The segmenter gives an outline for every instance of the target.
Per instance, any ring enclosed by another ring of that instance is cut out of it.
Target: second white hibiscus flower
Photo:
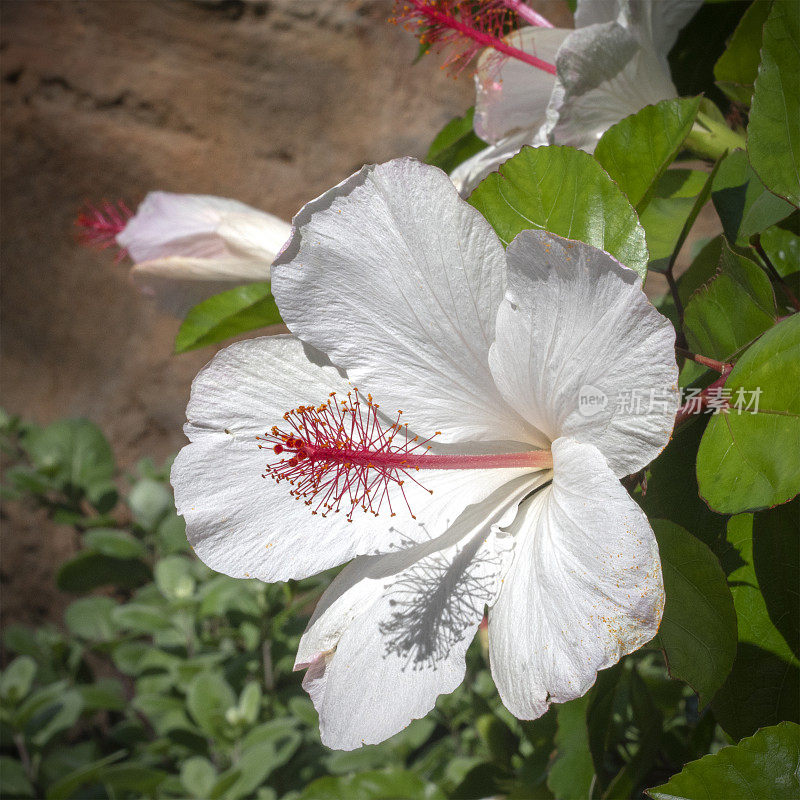
[[[460,199],[445,173],[407,158],[364,169],[306,206],[295,218],[292,240],[272,268],[272,288],[291,336],[251,339],[222,350],[196,378],[187,410],[189,443],[177,457],[171,476],[177,504],[196,552],[210,567],[234,576],[274,581],[300,578],[352,560],[323,596],[300,644],[296,668],[309,668],[304,682],[319,713],[322,740],[331,747],[349,749],[386,739],[432,708],[439,694],[452,691],[463,679],[465,652],[488,606],[491,670],[504,703],[518,718],[536,718],[549,706],[584,694],[600,670],[647,642],[657,631],[664,603],[657,544],[646,518],[618,481],[651,461],[668,442],[677,405],[674,329],[646,300],[637,275],[600,250],[542,232],[523,231],[505,251],[481,214]],[[647,414],[635,414],[618,400],[627,392],[666,397]],[[609,398],[603,410],[588,417],[579,411],[579,390],[587,385]]]

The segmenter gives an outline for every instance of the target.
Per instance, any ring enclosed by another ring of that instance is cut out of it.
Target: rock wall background
[[[152,188],[230,196],[288,219],[305,203],[365,164],[405,154],[422,156],[439,127],[474,102],[470,74],[449,78],[434,55],[413,64],[418,44],[412,36],[388,22],[391,0],[296,0],[196,2],[189,0],[2,0],[0,50],[2,73],[2,256],[0,370],[3,408],[39,422],[84,415],[102,426],[124,469],[146,454],[161,460],[183,445],[181,427],[191,379],[214,352],[209,349],[177,357],[170,354],[178,322],[161,314],[128,284],[126,266],[105,253],[89,252],[75,244],[73,222],[83,201],[122,198],[134,205]],[[70,530],[8,503],[1,518],[4,621],[56,619],[65,601],[53,588],[53,569],[75,549]],[[538,4],[556,23],[568,24],[570,17],[562,0],[546,0]]]

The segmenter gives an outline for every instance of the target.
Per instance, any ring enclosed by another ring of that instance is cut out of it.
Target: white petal
[[[494,50],[486,50],[479,60],[475,77],[476,93],[474,128],[478,136],[488,142],[495,143],[519,131],[527,132],[527,144],[531,141],[534,134],[544,123],[546,110],[555,81],[555,76],[515,58],[501,58]],[[554,65],[559,47],[571,32],[565,29],[528,27],[510,34],[505,41],[512,46]]]
[[[691,19],[703,4],[704,0],[629,0],[622,12],[626,21],[622,22],[635,33],[643,43],[652,46],[664,67],[668,69],[667,55],[675,43],[680,31]]]
[[[540,231],[524,231],[507,247],[509,286],[497,319],[497,337],[489,357],[497,385],[516,410],[552,440],[564,435],[597,446],[619,477],[646,466],[668,442],[678,405],[673,326],[646,300],[639,276],[599,249]]]
[[[300,405],[320,405],[333,390],[343,395],[352,387],[333,367],[321,365],[319,356],[292,337],[264,337],[235,343],[219,353],[194,380],[185,430],[192,443],[181,450],[174,464],[171,476],[178,512],[186,518],[187,535],[199,557],[212,568],[236,577],[254,577],[270,581],[304,577],[344,562],[360,554],[381,552],[436,536],[448,528],[468,504],[486,501],[491,508],[539,480],[537,473],[518,469],[461,470],[420,470],[401,487],[391,484],[389,498],[396,516],[391,517],[385,501],[377,518],[358,509],[349,523],[345,512],[323,516],[290,495],[290,486],[262,476],[267,465],[279,459],[268,449],[260,450],[256,438],[276,426],[285,428],[283,413]]]
[[[483,616],[485,606],[495,602],[509,546],[488,530],[492,523],[513,519],[520,493],[502,509],[472,508],[440,539],[390,555],[360,558],[348,566],[325,593],[300,643],[296,669],[309,667],[304,683],[319,713],[322,742],[331,747],[347,750],[384,740],[424,715],[433,707],[438,694],[451,692],[462,682],[465,670],[464,655]]]
[[[490,664],[503,703],[517,718],[532,719],[543,715],[550,702],[562,703],[584,694],[595,681],[597,671],[613,665],[624,655],[638,649],[656,634],[663,610],[664,596],[657,544],[646,517],[610,471],[601,453],[591,445],[560,439],[553,443],[554,482],[525,503],[511,529],[518,539],[513,555],[513,564],[505,576],[498,601],[489,614]]]
[[[465,161],[455,168],[449,177],[462,197],[468,197],[477,185],[490,173],[497,170],[499,166],[518,152],[524,144],[532,144],[531,134],[527,131],[509,136],[494,145],[490,145]]]
[[[642,43],[649,42],[666,66],[666,57],[676,40],[679,32],[689,21],[703,4],[704,0],[578,0],[575,15],[575,27],[579,28],[598,23],[616,22],[630,30]]]
[[[128,251],[135,263],[176,256],[191,258],[215,258],[238,257],[259,258],[265,261],[264,268],[268,267],[290,235],[291,226],[278,218],[234,200],[212,196],[175,194],[166,192],[153,192],[148,194],[124,229],[117,237],[117,242]]]
[[[641,44],[634,34],[616,23],[604,23],[577,30],[564,41],[556,60],[558,75],[547,112],[547,122],[541,129],[551,143],[574,146],[592,153],[603,133],[614,124],[644,107],[676,96],[676,91],[665,68],[652,48]]]
[[[326,353],[361,388],[367,387],[384,407],[403,408],[410,426],[427,436],[438,429],[444,441],[513,439],[538,443],[536,432],[529,430],[498,394],[488,367],[488,350],[494,336],[494,318],[505,287],[505,256],[498,238],[484,218],[462,200],[443,171],[407,158],[365,168],[303,208],[295,218],[293,240],[273,265],[273,290],[284,320],[294,334]]]
[[[143,293],[154,298],[159,307],[178,317],[183,317],[188,310],[203,300],[216,294],[241,285],[269,279],[269,265],[264,259],[227,257],[215,258],[191,258],[173,256],[135,264],[130,271],[130,279]]]
[[[621,21],[625,18],[624,9],[626,5],[626,0],[577,0],[576,9],[574,15],[575,28],[582,28],[594,24]]]

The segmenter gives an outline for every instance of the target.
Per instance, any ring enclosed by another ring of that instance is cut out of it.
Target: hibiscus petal
[[[471,440],[517,440],[538,443],[538,439],[500,397],[489,372],[488,353],[494,334],[494,317],[505,287],[505,256],[498,238],[484,218],[460,198],[445,174],[440,170],[407,158],[367,167],[306,206],[295,216],[293,240],[273,265],[273,290],[283,318],[293,333],[327,354],[355,383],[372,392],[385,407],[402,408],[414,429],[428,435],[440,429],[444,441]]]
[[[269,279],[269,263],[262,259],[225,257],[217,258],[191,258],[173,256],[135,264],[130,271],[131,281],[145,294],[154,298],[159,307],[182,318],[188,310],[203,300],[216,294],[241,285]]]
[[[647,518],[613,475],[601,453],[594,446],[562,438],[553,443],[554,482],[525,503],[510,530],[518,538],[511,567],[504,578],[500,595],[489,615],[490,667],[503,703],[519,719],[534,719],[544,714],[550,702],[561,703],[583,695],[595,681],[597,671],[609,667],[650,640],[657,632],[663,609],[664,598],[658,548]]]
[[[290,226],[278,218],[234,200],[212,196],[177,194],[159,191],[148,194],[124,229],[117,237],[118,244],[129,252],[135,262],[149,261],[174,256],[193,258],[221,258],[233,256],[254,256],[265,259],[267,268],[290,235]]]
[[[260,450],[256,438],[275,426],[284,427],[283,413],[302,404],[320,405],[333,390],[343,396],[352,388],[335,368],[321,363],[321,356],[292,337],[264,337],[238,342],[220,352],[195,380],[187,410],[186,433],[192,443],[182,449],[174,463],[171,476],[178,512],[186,518],[187,535],[198,556],[213,569],[237,577],[254,577],[269,581],[305,577],[344,562],[359,554],[382,552],[434,537],[445,531],[469,504],[487,500],[493,507],[537,480],[539,473],[518,469],[461,470],[421,470],[401,486],[390,484],[389,497],[396,516],[390,517],[386,501],[377,517],[356,508],[352,523],[346,520],[347,504],[342,513],[312,514],[312,508],[292,497],[289,484],[262,477],[267,465],[278,460],[268,449]]]
[[[559,51],[556,63],[558,73],[542,131],[548,141],[593,152],[602,134],[615,123],[648,105],[677,96],[674,85],[655,51],[648,45],[643,45],[632,32],[617,23],[604,23],[577,30],[565,40]]]
[[[546,110],[555,81],[555,76],[515,58],[501,58],[494,50],[485,50],[479,61],[475,75],[476,95],[474,127],[478,136],[488,142],[497,144],[501,140],[518,131],[527,131],[527,140],[519,145],[532,142],[533,136],[545,121]],[[571,31],[567,29],[528,27],[510,34],[505,41],[512,46],[549,63],[555,63],[557,51]]]
[[[623,13],[628,27],[635,32],[643,43],[650,43],[664,66],[668,70],[667,55],[677,40],[678,34],[703,5],[704,0],[629,0]]]
[[[347,750],[384,740],[431,710],[438,695],[453,691],[463,680],[465,669],[464,656],[482,618],[485,606],[495,602],[510,543],[487,531],[492,523],[510,521],[523,494],[519,492],[502,507],[474,506],[441,538],[394,554],[357,559],[340,574],[322,598],[301,640],[295,669],[310,667],[303,683],[319,712],[322,742],[334,748]]]
[[[669,439],[678,405],[677,368],[674,352],[675,331],[670,323],[654,309],[642,291],[640,278],[602,250],[541,231],[524,231],[507,247],[508,289],[497,316],[497,337],[490,354],[491,368],[501,392],[517,411],[552,440],[564,435],[594,445],[604,454],[616,476],[624,476],[645,467],[663,448]]]

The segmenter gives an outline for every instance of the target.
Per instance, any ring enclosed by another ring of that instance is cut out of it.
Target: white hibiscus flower
[[[658,630],[664,599],[657,545],[647,519],[618,479],[647,465],[668,442],[677,406],[674,329],[645,299],[638,276],[601,250],[539,231],[523,231],[505,251],[485,218],[461,199],[444,173],[410,158],[365,168],[299,211],[290,243],[273,266],[273,292],[292,335],[239,341],[218,354],[194,381],[185,430],[191,443],[179,453],[171,474],[177,504],[195,551],[210,567],[230,575],[276,581],[303,577],[352,560],[325,592],[300,643],[296,668],[308,668],[304,683],[320,715],[322,742],[344,750],[384,740],[433,708],[437,695],[451,691],[464,679],[466,650],[488,605],[491,669],[503,701],[518,718],[536,718],[549,706],[584,694],[602,670],[651,639]],[[648,414],[635,414],[621,399],[629,393],[648,398],[652,390],[660,399]],[[579,401],[582,390],[604,400],[583,413]]]
[[[190,308],[208,297],[236,286],[269,279],[271,264],[291,234],[291,226],[281,219],[232,199],[203,195],[177,194],[157,190],[148,194],[133,215],[123,204],[114,205],[107,203],[100,209],[90,209],[78,219],[84,241],[102,246],[118,245],[135,261],[130,274],[133,282],[146,294],[153,296],[162,308],[182,317]]]
[[[574,30],[527,26],[506,38],[512,46],[556,65],[556,76],[515,59],[498,60],[496,52],[487,50],[477,64],[476,83],[475,132],[491,145],[459,166],[451,177],[463,195],[469,194],[482,178],[526,145],[563,144],[592,152],[603,133],[612,125],[647,105],[678,96],[670,75],[667,56],[680,31],[702,4],[703,0],[578,0]]]

